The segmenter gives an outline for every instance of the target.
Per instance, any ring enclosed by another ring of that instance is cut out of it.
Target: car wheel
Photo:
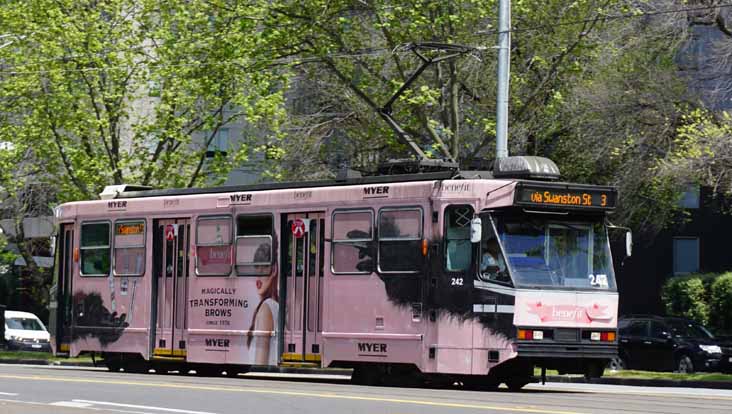
[[[694,372],[694,366],[692,361],[688,356],[683,355],[679,359],[677,363],[677,372],[689,374]]]
[[[608,363],[607,368],[611,371],[619,371],[627,369],[627,364],[623,357],[622,357],[618,355],[618,356],[613,357]]]

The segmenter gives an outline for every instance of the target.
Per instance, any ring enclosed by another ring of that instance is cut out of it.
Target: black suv
[[[609,369],[632,369],[681,372],[686,373],[697,371],[711,371],[728,370],[732,356],[732,350],[728,347],[723,347],[707,329],[697,322],[681,318],[640,315],[623,317],[618,320],[619,340],[618,356],[610,362]]]

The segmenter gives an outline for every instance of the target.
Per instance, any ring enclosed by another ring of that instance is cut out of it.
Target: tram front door
[[[285,293],[286,298],[285,335],[283,361],[309,362],[319,364],[321,360],[322,348],[322,324],[325,221],[323,212],[289,213],[286,218],[286,227],[283,232],[285,250],[283,272],[286,280]]]
[[[154,220],[154,238],[153,255],[154,261],[153,284],[152,322],[155,335],[151,339],[151,346],[154,356],[163,357],[185,357],[186,342],[182,332],[187,328],[186,311],[186,305],[188,294],[190,227],[190,220],[186,218],[180,219],[160,219]]]

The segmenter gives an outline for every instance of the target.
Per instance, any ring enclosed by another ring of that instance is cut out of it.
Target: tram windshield
[[[479,276],[483,279],[492,279],[491,272],[497,271],[498,282],[506,267],[515,286],[540,286],[595,290],[616,290],[607,230],[602,219],[578,219],[566,218],[559,220],[552,216],[524,215],[503,215],[491,216],[486,214],[482,216],[483,225],[483,239],[481,243],[481,251],[486,258],[490,252],[495,257],[496,248],[500,246],[499,256],[495,266],[485,266],[481,263]]]

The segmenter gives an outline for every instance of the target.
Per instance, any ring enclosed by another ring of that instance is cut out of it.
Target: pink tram
[[[126,186],[107,187],[99,200],[66,203],[57,207],[56,271],[50,309],[54,353],[73,357],[83,353],[101,354],[109,370],[192,369],[208,375],[245,372],[252,366],[353,367],[356,382],[443,380],[493,387],[503,383],[516,390],[532,380],[535,366],[599,377],[607,361],[617,354],[616,329],[618,300],[607,231],[607,214],[613,210],[618,196],[613,188],[556,182],[559,171],[551,161],[535,157],[510,157],[499,161],[492,173],[446,171],[406,175],[348,178],[342,180],[193,189],[144,190]]]

